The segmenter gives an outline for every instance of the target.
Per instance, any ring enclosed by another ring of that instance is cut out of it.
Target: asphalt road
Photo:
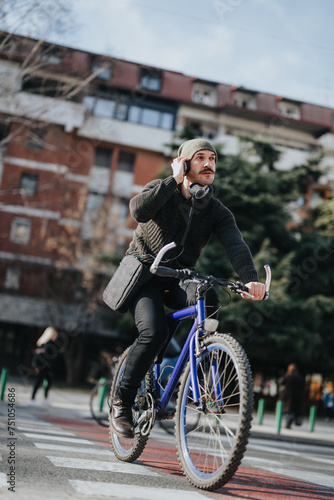
[[[224,487],[214,493],[201,492],[190,485],[182,474],[177,460],[173,435],[156,426],[153,430],[148,444],[140,458],[133,464],[122,463],[113,456],[109,443],[107,429],[99,426],[89,418],[88,412],[80,412],[77,404],[75,412],[70,403],[47,408],[30,408],[25,405],[16,405],[15,426],[8,427],[8,403],[2,402],[0,406],[1,425],[0,498],[38,500],[100,498],[157,500],[159,498],[171,500],[199,500],[214,496],[219,499],[244,499],[325,500],[334,499],[334,455],[332,447],[257,437],[252,437],[242,464],[233,479]],[[15,428],[13,435],[8,433]]]

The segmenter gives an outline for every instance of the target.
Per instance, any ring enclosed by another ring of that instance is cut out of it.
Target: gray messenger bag
[[[126,312],[134,298],[142,287],[152,276],[148,267],[141,263],[136,257],[130,255],[124,257],[118,267],[104,291],[102,297],[104,301],[113,311]]]

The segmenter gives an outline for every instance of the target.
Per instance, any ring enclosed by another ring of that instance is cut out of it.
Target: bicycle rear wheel
[[[203,408],[199,409],[194,402],[189,363],[185,370],[180,387],[177,404],[175,425],[176,429],[176,444],[180,463],[184,473],[188,479],[194,486],[206,490],[214,490],[222,486],[232,478],[241,462],[245,452],[250,432],[253,406],[253,388],[251,371],[247,355],[239,343],[229,335],[223,334],[215,334],[203,340],[202,344],[203,352],[197,360],[197,375]]]
[[[112,430],[109,424],[109,429],[110,441],[116,457],[122,461],[131,462],[135,460],[140,456],[146,445],[149,435],[150,421],[136,427],[135,436],[130,439],[117,436]],[[137,424],[141,416],[151,408],[154,419],[155,413],[150,406],[153,401],[152,396],[154,385],[154,376],[153,367],[151,367],[141,384],[136,397],[132,410],[134,423]],[[120,357],[116,369],[111,390],[110,398],[113,398],[124,369],[124,365],[129,349],[128,347]]]
[[[112,380],[106,380],[105,382],[101,382],[96,384],[93,388],[90,394],[90,408],[92,416],[98,424],[105,427],[109,427],[109,399],[111,388]]]

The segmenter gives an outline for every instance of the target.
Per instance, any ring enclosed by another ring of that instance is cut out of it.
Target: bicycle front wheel
[[[176,444],[180,463],[184,473],[188,479],[194,486],[206,490],[214,490],[226,484],[234,475],[244,455],[250,432],[253,407],[253,388],[251,371],[247,355],[239,343],[229,335],[223,334],[215,334],[203,340],[201,345],[202,353],[197,360],[197,375],[202,405],[201,409],[195,404],[193,394],[189,362],[185,370],[178,395],[175,426],[176,430]]]
[[[109,432],[111,444],[116,457],[122,461],[131,462],[137,459],[145,448],[149,435],[149,423],[147,428],[137,424],[144,413],[150,411],[155,417],[155,409],[149,405],[154,401],[149,395],[153,393],[154,385],[154,374],[152,366],[147,373],[137,393],[135,401],[132,410],[134,424],[137,425],[136,430],[134,438],[128,438],[118,437],[112,430],[109,424]],[[111,390],[110,396],[111,400],[115,394],[117,386],[122,376],[125,362],[129,349],[128,347],[120,357],[116,369]]]

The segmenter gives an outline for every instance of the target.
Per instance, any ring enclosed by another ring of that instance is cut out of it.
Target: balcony
[[[38,120],[52,123],[64,126],[66,132],[71,132],[73,129],[81,126],[84,119],[84,105],[55,98],[42,96],[25,92],[18,92],[18,93],[3,97],[0,97],[0,112],[14,116],[24,117],[33,120]]]
[[[142,149],[147,149],[153,151],[167,153],[168,150],[165,145],[172,142],[173,131],[171,131],[144,125],[139,125],[135,123],[127,122],[109,118],[101,118],[93,116],[88,116],[84,122],[80,127],[78,131],[78,135],[84,137],[107,142],[115,143]]]

